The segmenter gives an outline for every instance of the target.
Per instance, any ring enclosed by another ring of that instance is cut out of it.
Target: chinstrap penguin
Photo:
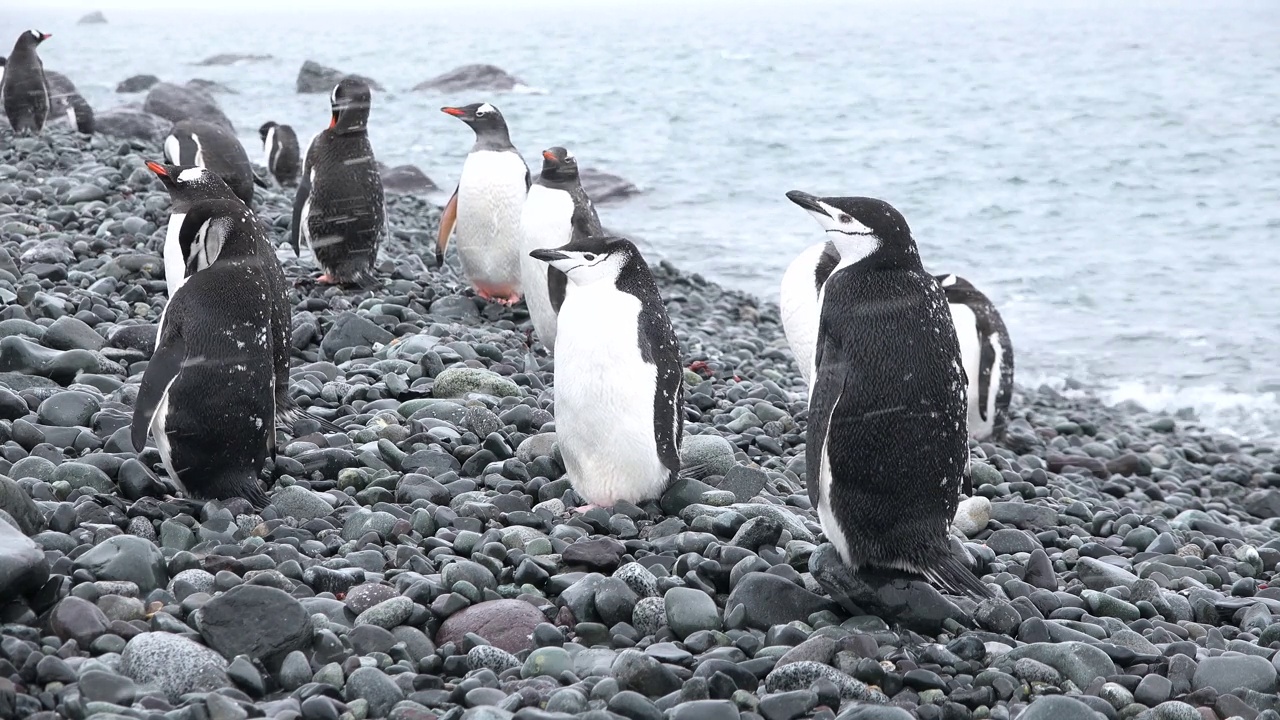
[[[437,265],[443,265],[445,253],[452,234],[459,235],[456,244],[464,276],[482,298],[509,305],[515,304],[521,298],[521,215],[531,184],[529,167],[511,142],[507,125],[500,111],[489,103],[476,103],[462,107],[444,107],[442,111],[467,123],[475,131],[476,141],[465,162],[457,188],[445,208],[437,240]]]
[[[7,58],[0,90],[5,113],[16,134],[38,134],[43,130],[50,107],[49,95],[42,63],[36,48],[52,35],[35,30],[21,33]]]
[[[290,239],[296,254],[300,253],[300,243],[304,238],[324,272],[318,279],[319,283],[373,285],[377,282],[372,272],[380,244],[387,230],[383,184],[367,131],[371,105],[371,90],[366,82],[348,76],[337,84],[331,94],[331,118],[329,126],[314,137],[308,148],[294,203]]]
[[[192,275],[211,266],[219,256],[220,244],[208,240],[218,218],[247,217],[260,226],[257,218],[218,176],[206,167],[149,166],[169,192],[171,200],[170,216],[163,251],[166,282],[170,303]],[[269,284],[267,298],[270,308],[276,390],[275,406],[278,426],[290,428],[303,416],[332,431],[342,431],[337,425],[304,412],[289,394],[289,366],[292,324],[292,305],[288,296],[289,285],[266,233],[261,228],[252,234],[255,253],[262,258],[260,272],[264,274]],[[162,324],[168,308],[162,314]]]
[[[968,433],[979,441],[1002,439],[1007,424],[1014,379],[1014,356],[1010,337],[1002,318],[992,302],[966,279],[953,274],[935,276],[946,295],[960,345],[967,381],[968,411]]]
[[[263,144],[264,163],[268,170],[282,186],[296,186],[299,169],[300,155],[298,140],[295,132],[291,126],[269,121],[260,127],[259,134]]]
[[[833,242],[825,240],[808,247],[789,265],[783,277],[780,290],[780,311],[785,336],[796,360],[798,368],[806,384],[811,382],[815,346],[817,341],[819,312],[818,299],[822,287],[840,259]]]
[[[990,592],[951,551],[948,532],[963,487],[969,486],[965,380],[956,334],[942,288],[924,269],[906,219],[885,201],[864,197],[820,198],[793,190],[787,196],[818,220],[841,258],[823,285],[819,298],[820,313],[806,443],[807,491],[826,535],[849,567],[894,569],[918,574],[954,594],[988,597]]]
[[[569,280],[559,315],[554,374],[556,434],[571,484],[591,506],[609,507],[622,500],[634,503],[659,498],[680,471],[679,449],[683,430],[683,373],[678,342],[653,277],[635,245],[623,238],[595,236],[577,239],[560,248],[533,250],[530,255],[563,271]]]
[[[180,237],[180,245],[191,272],[167,303],[159,322],[157,346],[141,380],[131,427],[133,449],[141,453],[149,433],[154,439],[167,473],[183,492],[198,499],[244,498],[259,508],[269,503],[257,479],[267,457],[276,453],[276,359],[274,344],[280,340],[273,327],[273,295],[277,290],[272,271],[280,272],[275,256],[260,252],[266,236],[256,218],[228,189],[224,200],[203,203],[193,210],[204,215],[197,232]],[[206,168],[147,164],[173,193],[188,183],[219,184],[223,181]]]
[[[167,163],[182,167],[198,166],[206,167],[219,176],[247,206],[251,203],[254,191],[254,178],[252,166],[243,145],[230,131],[220,125],[200,120],[188,119],[177,122],[163,143],[164,155]]]
[[[535,330],[548,352],[554,352],[558,311],[564,299],[567,280],[563,272],[551,265],[533,258],[529,253],[534,250],[559,247],[571,242],[603,233],[595,208],[580,183],[577,162],[573,155],[563,147],[552,147],[543,152],[544,159],[540,175],[530,189],[522,211],[523,252],[521,258],[521,285]]]

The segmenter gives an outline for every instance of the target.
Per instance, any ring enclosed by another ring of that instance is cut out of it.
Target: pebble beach
[[[681,345],[685,376],[684,477],[655,502],[568,515],[577,504],[556,446],[552,361],[529,333],[528,312],[475,299],[450,262],[438,271],[431,260],[440,209],[414,194],[388,195],[390,233],[376,268],[382,287],[366,292],[314,285],[314,260],[286,248],[293,192],[275,185],[257,190],[252,209],[268,229],[293,290],[292,395],[311,413],[346,429],[338,434],[301,421],[269,468],[271,505],[178,499],[155,478],[156,450],[134,453],[128,436],[133,404],[166,298],[161,252],[170,199],[144,163],[162,157],[160,143],[78,134],[52,124],[37,138],[17,138],[0,126],[0,642],[0,718],[407,720],[1115,720],[1280,720],[1280,587],[1270,586],[1280,566],[1280,451],[1212,431],[1194,420],[1044,387],[1018,387],[1008,435],[1000,444],[971,443],[975,495],[962,501],[951,532],[997,597],[979,604],[900,577],[847,576],[821,531],[805,491],[806,390],[787,347],[776,306],[661,262],[651,266]]]

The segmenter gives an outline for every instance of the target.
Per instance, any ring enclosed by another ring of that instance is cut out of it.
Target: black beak
[[[569,256],[559,251],[551,249],[540,249],[529,252],[529,256],[545,262],[554,262],[552,261],[567,259]]]
[[[812,212],[817,212],[826,215],[826,211],[820,205],[816,197],[798,190],[794,190],[786,193],[787,198],[802,208]]]

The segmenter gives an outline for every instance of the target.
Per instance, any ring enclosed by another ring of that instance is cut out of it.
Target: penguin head
[[[170,194],[175,211],[185,212],[185,208],[200,200],[236,198],[233,192],[217,174],[202,166],[180,166],[149,161],[145,164],[162,182]]]
[[[265,143],[266,142],[270,131],[279,125],[274,121],[266,121],[259,129],[260,140]]]
[[[349,76],[341,80],[335,87],[331,94],[331,107],[332,115],[330,127],[340,133],[353,132],[362,132],[366,130],[371,104],[371,91],[369,85],[361,79]]]
[[[38,31],[33,29],[26,32],[19,39],[19,45],[23,45],[27,47],[34,47],[51,37],[51,34]]]
[[[576,159],[568,150],[562,147],[556,146],[543,151],[543,163],[541,173],[541,177],[546,180],[556,182],[571,182],[578,179],[578,167]]]
[[[531,257],[545,262],[565,273],[571,283],[581,286],[605,281],[614,282],[626,266],[639,256],[639,250],[626,238],[597,235],[575,239],[566,245],[556,248],[534,250],[529,253]]]
[[[506,136],[508,132],[504,117],[498,109],[490,104],[486,103],[475,103],[460,107],[447,107],[441,108],[442,112],[458,118],[469,125],[478,137],[490,135],[495,136],[499,135]]]
[[[853,264],[873,254],[881,252],[916,254],[915,244],[905,219],[894,207],[879,199],[864,197],[818,197],[794,190],[787,193],[787,197],[815,218],[839,253],[844,265]]]

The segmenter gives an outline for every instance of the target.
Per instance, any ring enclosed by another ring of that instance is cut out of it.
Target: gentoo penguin
[[[266,239],[258,219],[227,189],[223,200],[202,203],[189,214],[201,213],[199,231],[182,237],[181,249],[193,271],[170,299],[161,317],[156,348],[144,373],[137,397],[131,430],[133,448],[140,453],[150,432],[169,476],[187,494],[200,499],[244,498],[260,508],[268,503],[257,478],[267,456],[275,452],[276,404],[275,344],[279,339],[272,322],[274,286],[272,268],[279,272],[278,260],[260,251]],[[176,195],[189,183],[222,185],[222,181],[207,168],[147,164]]]
[[[178,166],[205,166],[219,176],[247,206],[251,203],[254,191],[254,181],[253,170],[244,147],[234,135],[223,126],[201,120],[187,119],[176,123],[164,142],[163,146],[166,162]]]
[[[329,127],[315,136],[309,146],[294,203],[290,240],[297,255],[300,247],[300,238],[304,238],[324,272],[317,281],[322,283],[371,285],[375,280],[371,271],[386,228],[386,214],[382,181],[367,132],[371,103],[371,90],[363,80],[348,76],[337,84],[331,94],[331,119]]]
[[[885,201],[864,197],[820,198],[793,190],[787,196],[818,220],[841,258],[818,295],[820,312],[807,431],[808,494],[825,533],[848,566],[895,569],[920,574],[952,593],[984,597],[991,594],[950,550],[947,532],[968,474],[965,380],[959,347],[943,290],[924,269],[905,218]]]
[[[783,277],[780,293],[780,313],[782,318],[784,333],[806,384],[810,384],[813,368],[813,358],[817,339],[819,314],[818,297],[822,287],[840,259],[832,241],[824,240],[805,249],[788,267]]]
[[[278,124],[273,121],[269,121],[260,127],[259,134],[263,143],[264,163],[269,171],[283,187],[297,184],[300,157],[298,141],[292,126]]]
[[[446,249],[456,224],[458,252],[464,275],[482,298],[509,305],[517,303],[521,296],[521,214],[531,183],[529,167],[511,142],[507,124],[498,109],[487,103],[476,103],[462,107],[444,107],[442,111],[467,123],[475,131],[476,141],[465,162],[457,188],[445,208],[437,241],[437,264],[442,266]]]
[[[979,441],[998,440],[1004,435],[1013,388],[1014,358],[1010,336],[1000,315],[990,300],[967,280],[954,274],[935,276],[945,293],[959,341],[967,380],[968,414],[968,433]]]
[[[529,255],[532,250],[560,247],[576,239],[603,234],[600,222],[592,203],[580,184],[577,162],[573,155],[563,147],[553,147],[544,151],[541,174],[529,191],[522,212],[523,253],[521,257],[521,282],[525,300],[538,336],[548,351],[555,352],[557,314],[565,296],[566,278],[563,272]]]
[[[678,343],[653,277],[638,249],[628,240],[615,237],[593,236],[574,240],[560,248],[534,250],[529,255],[550,264],[568,276],[567,292],[559,313],[554,377],[557,438],[571,483],[578,494],[593,506],[609,507],[624,499],[634,503],[658,497],[678,475],[683,423],[683,374]]]
[[[7,58],[3,83],[0,87],[5,114],[17,134],[40,133],[44,126],[49,109],[49,96],[42,64],[37,52],[37,46],[52,35],[31,30],[19,36],[11,53]]]
[[[256,218],[219,176],[207,168],[196,166],[185,168],[148,165],[165,186],[171,196],[171,211],[163,252],[166,280],[170,304],[193,275],[211,266],[219,257],[220,243],[209,241],[210,233],[216,231],[218,219],[231,216]],[[289,365],[292,324],[292,305],[289,300],[287,281],[274,252],[274,248],[264,231],[252,234],[256,254],[262,257],[260,272],[264,274],[269,285],[267,296],[271,320],[276,416],[278,425],[291,428],[300,417],[306,416],[332,431],[342,431],[338,426],[310,415],[299,408],[289,393]],[[167,312],[167,306],[161,317],[162,325]]]

